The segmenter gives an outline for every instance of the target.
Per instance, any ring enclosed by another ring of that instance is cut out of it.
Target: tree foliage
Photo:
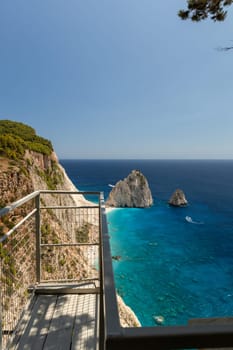
[[[50,141],[41,137],[37,135],[34,129],[22,123],[10,121],[11,120],[0,120],[0,155],[5,156],[9,158],[14,159],[22,158],[24,154],[26,149],[38,152],[44,154],[49,155],[52,153],[53,149],[52,145]]]
[[[0,154],[3,155],[7,156],[8,158],[15,159],[20,158],[24,155],[25,149],[25,144],[23,141],[23,140],[16,136],[16,137],[11,136],[13,135],[7,134],[5,135],[0,135]]]
[[[190,19],[193,21],[199,21],[204,20],[207,18],[209,18],[214,21],[223,21],[226,17],[227,13],[226,8],[232,4],[233,0],[187,0],[187,8],[184,10],[180,10],[178,14],[180,18],[184,20],[186,19]]]

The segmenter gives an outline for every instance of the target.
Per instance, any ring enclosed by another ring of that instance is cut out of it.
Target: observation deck
[[[184,326],[131,327],[123,328],[120,324],[112,266],[112,262],[103,195],[99,192],[49,191],[36,191],[0,210],[0,256],[1,260],[0,271],[1,284],[0,289],[0,350],[13,349],[22,350],[33,349],[89,350],[164,349],[205,348],[233,348],[233,328],[231,319],[209,320],[195,320]],[[85,202],[84,197],[92,200]]]

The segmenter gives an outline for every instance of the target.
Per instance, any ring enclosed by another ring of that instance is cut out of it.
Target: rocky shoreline
[[[133,311],[130,307],[126,305],[122,298],[118,295],[117,294],[118,312],[119,310],[120,323],[122,327],[141,327],[140,321],[139,321],[137,317]]]

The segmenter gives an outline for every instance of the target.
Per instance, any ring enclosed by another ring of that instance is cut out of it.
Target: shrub
[[[80,243],[87,243],[89,239],[89,235],[90,225],[89,223],[84,223],[81,227],[76,230],[76,241]]]
[[[7,157],[11,159],[15,159],[22,158],[24,154],[26,149],[38,152],[46,155],[50,155],[52,153],[53,149],[51,141],[48,140],[37,135],[34,129],[22,123],[10,121],[11,120],[0,120],[0,154]]]

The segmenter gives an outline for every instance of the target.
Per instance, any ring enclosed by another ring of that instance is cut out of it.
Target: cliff
[[[118,295],[117,296],[118,308],[121,325],[123,327],[139,327],[141,326],[140,322],[132,310],[126,305],[125,304],[122,298]]]
[[[176,189],[174,193],[172,195],[169,201],[169,204],[173,206],[180,207],[185,206],[189,203],[188,202],[186,199],[184,192],[180,189]]]
[[[106,206],[115,207],[134,207],[141,208],[150,207],[153,203],[151,192],[146,177],[138,170],[133,170],[124,180],[120,180],[114,187],[110,193],[108,198],[106,202]]]
[[[33,129],[21,123],[16,123],[9,121],[0,121],[0,191],[1,195],[0,202],[0,208],[9,204],[36,190],[58,190],[77,191],[77,189],[67,175],[64,169],[60,164],[50,142],[36,135]],[[47,279],[52,272],[54,276],[59,276],[61,266],[62,266],[64,278],[77,278],[77,274],[80,279],[87,277],[86,276],[87,271],[90,271],[87,255],[80,250],[71,247],[65,258],[62,254],[58,258],[52,253],[48,251],[44,254],[43,278]],[[77,230],[74,229],[76,221],[81,219],[62,212],[51,213],[49,209],[43,217],[43,222],[41,223],[42,239],[43,243],[59,242],[61,240],[64,242],[71,242],[77,235]],[[135,326],[136,317],[121,300],[119,304],[122,325]],[[90,204],[83,196],[67,195],[62,197],[60,204],[66,206],[68,205],[73,206],[78,203],[83,206]],[[98,229],[92,217],[92,222],[78,222],[80,226],[80,235],[84,233],[90,236],[94,239],[98,233]],[[51,195],[47,195],[43,200],[45,205],[51,205],[55,204],[55,198]],[[0,222],[0,233],[4,231],[4,222]],[[36,140],[36,145],[30,144],[32,139]],[[14,135],[10,134],[14,129]],[[61,265],[57,267],[57,261]]]

